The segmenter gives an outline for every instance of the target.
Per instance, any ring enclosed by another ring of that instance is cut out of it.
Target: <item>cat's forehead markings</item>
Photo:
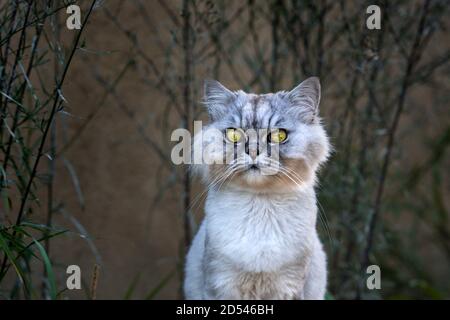
[[[241,126],[242,128],[246,128],[250,127],[250,126],[253,121],[254,105],[253,100],[254,102],[254,95],[252,94],[247,94],[247,98],[242,108],[241,122]]]
[[[251,128],[263,127],[267,126],[267,120],[269,116],[271,108],[268,98],[270,97],[270,94],[256,95],[258,94],[247,94],[247,100],[242,108],[242,113],[241,124],[242,128]]]

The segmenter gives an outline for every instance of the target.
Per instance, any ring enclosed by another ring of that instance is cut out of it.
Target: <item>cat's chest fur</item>
[[[208,251],[214,251],[214,256],[219,257],[226,263],[246,272],[274,272],[299,261],[310,250],[312,235],[315,231],[316,215],[316,208],[314,190],[311,188],[298,193],[284,194],[261,195],[242,192],[228,192],[210,193],[206,205],[206,238]]]
[[[316,209],[314,192],[312,188],[298,193],[279,195],[261,195],[248,193],[230,192],[211,193],[206,204],[205,228],[206,226],[204,264],[206,297],[211,298],[238,299],[303,299],[303,288],[314,245],[315,233]]]

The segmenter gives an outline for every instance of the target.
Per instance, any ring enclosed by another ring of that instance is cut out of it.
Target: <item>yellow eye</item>
[[[235,143],[237,143],[241,141],[243,137],[243,135],[241,131],[235,128],[229,128],[227,129],[226,130],[226,136],[229,141]]]
[[[283,129],[277,129],[279,130],[275,130],[270,133],[270,142],[275,143],[280,143],[284,142],[287,138],[287,131]]]

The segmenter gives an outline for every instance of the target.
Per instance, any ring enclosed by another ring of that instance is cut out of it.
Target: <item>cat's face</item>
[[[320,84],[318,78],[309,78],[291,91],[257,95],[240,91],[232,92],[216,81],[208,81],[205,85],[205,102],[212,122],[203,130],[202,139],[197,135],[194,141],[194,149],[199,143],[203,146],[204,158],[208,158],[208,163],[197,167],[206,182],[213,188],[234,187],[263,192],[285,192],[305,185],[314,183],[315,173],[319,164],[325,161],[329,152],[329,145],[327,137],[318,117],[318,108],[320,97]]]

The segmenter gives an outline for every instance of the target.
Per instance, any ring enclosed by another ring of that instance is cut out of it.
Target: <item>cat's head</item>
[[[290,91],[283,91],[266,94],[253,94],[240,91],[231,91],[216,81],[205,81],[205,102],[211,122],[202,131],[194,137],[194,149],[201,146],[203,150],[203,164],[193,166],[194,171],[201,175],[210,188],[221,188],[226,187],[239,188],[259,192],[284,192],[314,183],[316,170],[328,157],[330,148],[327,136],[320,122],[318,111],[320,99],[320,83],[318,78],[312,76]]]

